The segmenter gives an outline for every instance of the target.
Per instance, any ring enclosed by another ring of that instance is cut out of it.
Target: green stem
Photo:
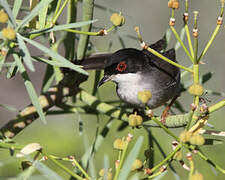
[[[153,54],[169,63],[177,67],[185,70],[192,73],[194,71],[192,69],[185,67],[177,63],[176,63],[173,61],[169,59],[153,49],[149,47],[146,48],[146,49]]]
[[[21,150],[24,146],[17,144],[13,143],[9,143],[2,141],[0,141],[0,148],[11,149],[17,150]]]
[[[82,19],[83,21],[87,21],[92,20],[93,16],[94,6],[94,0],[83,0],[82,3],[83,8]],[[77,59],[82,59],[84,56],[86,52],[87,47],[89,38],[89,36],[85,34],[81,35],[79,40],[77,50]],[[91,29],[92,25],[90,23],[89,25],[83,26],[81,29],[81,31],[85,32],[89,32]]]
[[[72,29],[66,29],[63,31],[66,31],[74,33],[86,35],[93,36],[99,36],[106,35],[101,32],[103,31],[93,32],[88,32]],[[107,31],[106,29],[106,33],[108,33],[113,30],[116,26],[114,26],[110,27]]]
[[[185,27],[186,35],[188,41],[189,47],[191,54],[192,57],[194,57],[194,52],[191,40],[189,28],[187,24],[187,22],[184,27]],[[191,59],[194,64],[193,58]]]
[[[172,158],[175,154],[177,152],[181,149],[182,145],[183,144],[179,144],[174,150],[174,151],[171,152],[167,157],[162,160],[164,161],[162,161],[150,170],[153,172],[159,168]],[[148,176],[148,179],[153,178],[150,176]]]
[[[194,164],[193,160],[189,160],[190,168],[189,176],[189,180],[191,180],[191,177],[194,171]]]
[[[51,161],[59,167],[61,168],[66,172],[75,178],[79,180],[83,180],[84,179],[80,176],[76,174],[72,171],[57,161],[54,156],[50,155],[47,155],[43,153],[44,155],[48,157]]]
[[[193,74],[194,78],[193,76],[194,80],[194,83],[197,84],[199,83],[199,64],[194,64],[193,67]],[[194,104],[198,106],[199,104],[199,96],[195,96],[194,99]]]
[[[122,155],[120,160],[119,165],[116,169],[116,172],[114,177],[113,180],[117,180],[119,176],[120,171],[122,167],[123,163],[125,159],[126,153],[128,148],[128,144],[129,144],[126,140],[125,142],[125,146],[123,150]]]
[[[188,0],[185,0],[185,12],[188,12],[188,8],[189,8],[188,4]]]
[[[55,16],[52,21],[52,24],[55,24],[58,18],[62,12],[69,0],[65,0],[62,6],[61,7],[61,8]]]
[[[173,137],[178,141],[179,141],[179,138],[167,128],[157,119],[154,117],[152,117],[152,120],[158,125],[168,134]]]
[[[191,55],[186,47],[180,37],[176,31],[176,29],[172,26],[170,26],[170,27],[176,38],[179,42],[187,55],[188,55],[189,59],[193,62],[193,56],[191,56]]]
[[[80,164],[75,160],[77,159],[73,158],[72,161],[76,166],[84,175],[87,179],[91,179],[84,169],[80,166]]]
[[[213,105],[208,108],[209,112],[210,113],[214,112],[219,109],[225,106],[225,99],[224,99],[219,102]]]
[[[62,0],[58,0],[57,4],[53,18],[54,19],[58,13],[61,3]]]
[[[190,115],[189,113],[190,117],[189,115],[189,120],[185,128],[187,131],[189,129],[191,124],[192,124],[192,118],[194,114],[194,111],[191,111]]]
[[[217,25],[210,39],[206,45],[204,49],[199,57],[197,61],[198,62],[201,60],[208,50],[215,38],[218,33],[219,29],[220,29],[221,25]]]
[[[225,174],[225,169],[224,169],[215,163],[207,157],[200,151],[198,149],[197,153],[202,159],[206,161],[210,164],[216,169],[224,174]],[[195,150],[195,146],[186,144],[183,144],[183,146],[189,150],[192,149],[190,150]]]

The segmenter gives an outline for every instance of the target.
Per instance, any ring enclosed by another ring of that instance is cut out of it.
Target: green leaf
[[[92,20],[90,21],[85,21],[73,23],[61,25],[56,25],[52,27],[48,28],[45,28],[40,30],[36,30],[29,33],[30,34],[45,33],[55,31],[59,31],[67,29],[76,28],[84,26],[95,22],[99,20]]]
[[[45,7],[40,10],[39,17],[39,21],[40,29],[44,28],[46,24],[47,14],[48,10],[48,6]]]
[[[121,170],[120,169],[120,173],[118,179],[119,180],[123,180],[127,179],[133,163],[137,157],[142,146],[142,145],[144,138],[143,136],[140,136],[132,149],[126,158],[126,159]]]
[[[12,106],[7,104],[0,104],[0,108],[1,107],[9,111],[14,112],[18,112],[18,110]]]
[[[213,74],[212,72],[209,72],[203,75],[202,76],[200,79],[200,83],[203,84],[210,80],[212,78]]]
[[[51,57],[58,60],[64,67],[68,67],[72,69],[73,69],[73,70],[85,75],[89,75],[88,74],[85,70],[81,69],[81,66],[76,65],[70,62],[62,56],[46,47],[41,44],[37,42],[24,37],[22,37],[23,39],[24,40],[34,46],[50,56]]]
[[[2,5],[4,9],[7,13],[8,14],[10,23],[12,24],[15,29],[16,25],[16,21],[14,17],[11,9],[9,5],[6,0],[0,0],[0,4]]]
[[[34,17],[38,15],[41,9],[49,5],[49,3],[50,3],[54,0],[42,0],[41,2],[36,5],[38,6],[34,6],[36,7],[24,18],[18,26],[17,29],[18,30],[30,22]]]
[[[24,83],[30,98],[32,103],[35,107],[39,116],[42,121],[42,122],[46,124],[46,121],[44,113],[39,101],[38,97],[33,86],[25,69],[25,68],[22,63],[20,58],[17,54],[13,54],[13,56],[18,67],[22,77],[24,81]]]
[[[15,19],[16,19],[17,16],[19,11],[22,4],[22,0],[15,0],[14,3],[12,13]]]
[[[32,61],[32,59],[30,55],[29,51],[26,46],[24,41],[23,41],[22,37],[18,32],[17,34],[17,38],[20,50],[23,52],[23,58],[24,62],[29,69],[33,72],[35,71]]]
[[[5,62],[6,56],[0,56],[0,73],[2,70],[2,68]]]
[[[44,77],[42,84],[42,88],[41,88],[43,93],[47,92],[49,88],[50,88],[53,83],[55,76],[53,69],[53,67],[49,65],[47,65],[47,66]]]
[[[7,73],[7,79],[9,79],[15,76],[18,71],[18,68],[16,62],[14,61],[10,67]]]

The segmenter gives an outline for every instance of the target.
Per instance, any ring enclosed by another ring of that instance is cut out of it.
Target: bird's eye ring
[[[125,61],[121,61],[117,66],[117,68],[116,68],[119,72],[123,72],[125,69],[126,71],[127,65]]]

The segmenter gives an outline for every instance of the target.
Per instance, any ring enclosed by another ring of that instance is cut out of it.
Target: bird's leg
[[[166,119],[169,113],[169,111],[176,100],[179,96],[180,95],[175,95],[177,96],[174,96],[170,103],[168,104],[170,105],[167,105],[163,112],[161,116],[161,121],[160,119],[161,123],[165,124],[166,123]]]

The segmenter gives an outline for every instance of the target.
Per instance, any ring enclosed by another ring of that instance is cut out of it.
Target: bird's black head
[[[126,48],[128,49],[123,49],[113,53],[109,60],[108,60],[104,70],[104,75],[103,79],[99,82],[99,86],[106,82],[110,80],[113,80],[113,77],[115,77],[115,75],[121,74],[136,73],[140,71],[143,71],[147,68],[148,64],[146,61],[146,58],[144,53],[143,52],[136,49],[130,48]]]

